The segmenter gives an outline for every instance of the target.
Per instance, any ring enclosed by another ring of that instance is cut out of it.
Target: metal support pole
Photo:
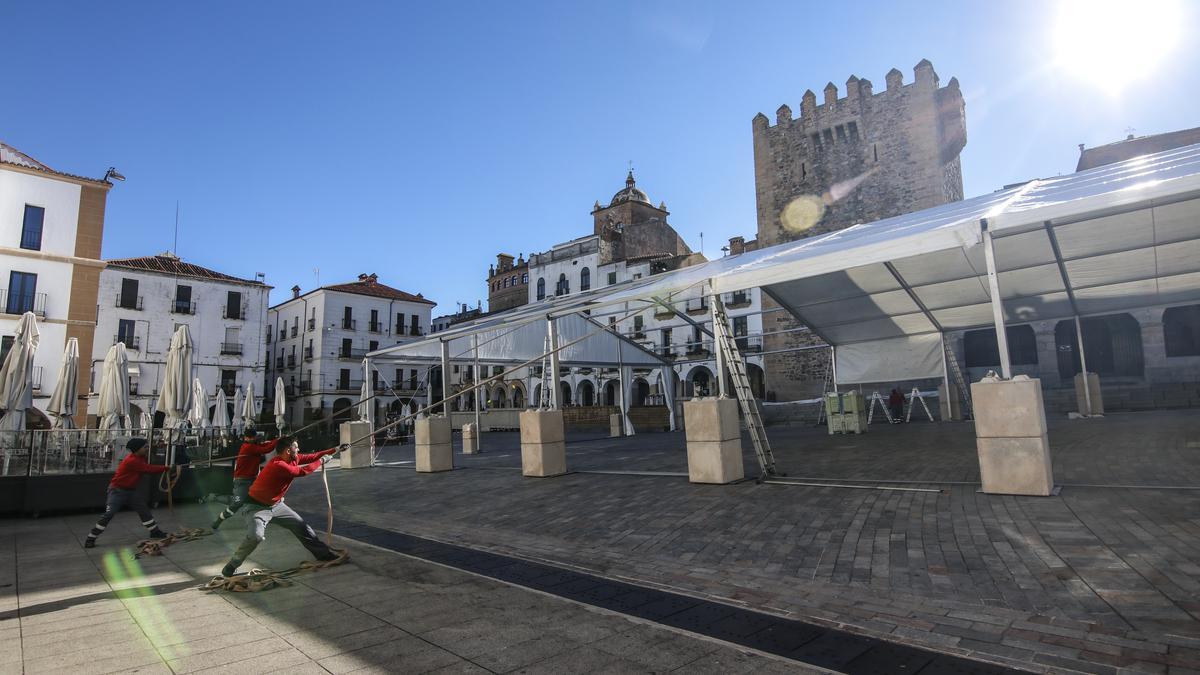
[[[441,350],[442,388],[442,402],[446,401],[449,397],[450,362],[449,355],[449,343],[446,341],[440,341]],[[442,409],[442,413],[449,417],[450,413],[447,405],[443,402]],[[433,390],[431,384],[429,389]]]
[[[718,385],[718,394],[720,398],[728,398],[728,388],[727,379],[725,376],[725,361],[718,336],[729,330],[729,326],[724,326],[725,331],[718,331],[716,326],[719,320],[716,309],[716,303],[719,298],[716,294],[710,297],[710,315],[713,322],[714,347],[716,372],[716,377]]]
[[[838,387],[837,372],[836,349],[836,345],[830,345],[831,351],[831,357],[832,379],[833,390],[834,394],[839,393]],[[824,392],[822,392],[823,396]]]
[[[1081,322],[1077,314],[1074,318],[1075,327],[1077,335],[1077,340],[1084,387],[1086,410],[1082,413],[1089,416],[1092,415],[1093,409],[1090,391],[1090,383],[1082,334]]]
[[[479,391],[476,391],[473,396],[475,429],[477,442],[481,439],[481,415]],[[478,355],[478,333],[472,336],[473,360],[473,378],[474,382],[478,382],[481,376]],[[476,448],[476,452],[481,449],[481,443],[479,443],[480,447]]]
[[[948,368],[947,346],[945,340],[945,333],[940,333],[940,338],[943,372],[943,382],[947,399],[951,399],[950,384]],[[948,403],[946,409],[949,413],[950,408]]]
[[[987,219],[981,219],[982,235],[993,314],[994,323],[1003,379],[1008,380],[1012,377],[1010,356],[1008,346],[1005,323],[996,267],[994,250],[991,232],[988,228]]]
[[[550,357],[550,377],[547,384],[550,388],[550,406],[552,410],[558,410],[563,403],[560,399],[559,367],[558,336],[556,321],[553,317],[547,316],[548,334],[551,352]]]

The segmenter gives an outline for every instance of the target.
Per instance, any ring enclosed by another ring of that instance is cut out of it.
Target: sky
[[[148,2],[92,3],[0,1],[6,55],[0,65],[0,139],[60,171],[99,177],[112,165],[128,178],[109,193],[103,250],[106,259],[149,255],[173,249],[185,260],[249,279],[262,271],[280,303],[294,284],[306,290],[373,272],[385,283],[436,300],[435,315],[486,299],[486,271],[498,252],[527,255],[590,232],[592,203],[612,199],[632,161],[639,187],[671,211],[670,221],[692,247],[716,258],[731,235],[753,236],[756,228],[751,119],[785,104],[798,111],[802,94],[857,75],[884,89],[884,74],[895,66],[912,82],[914,64],[927,57],[944,83],[957,76],[965,96],[968,142],[961,156],[966,196],[988,193],[1008,183],[1074,171],[1079,147],[1200,125],[1200,9],[1186,0],[1097,1],[1081,9],[1062,0],[983,2],[528,2]]]

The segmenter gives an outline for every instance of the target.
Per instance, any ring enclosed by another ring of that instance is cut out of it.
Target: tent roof
[[[473,335],[478,337],[478,360],[490,363],[518,364],[546,353],[547,321],[543,306],[542,311],[528,320],[497,324],[480,320],[474,331],[457,331],[458,335],[451,335],[452,331],[443,331],[425,339],[372,352],[367,358],[407,362],[429,361],[440,362],[442,341],[448,340],[450,358],[459,361],[473,358]],[[655,367],[670,363],[635,342],[612,331],[604,330],[588,334],[606,327],[584,316],[574,314],[556,318],[560,346],[581,338],[588,337],[562,350],[559,359],[564,364],[603,367],[614,367],[620,364],[637,367]]]

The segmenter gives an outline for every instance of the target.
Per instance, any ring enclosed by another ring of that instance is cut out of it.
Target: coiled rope
[[[229,577],[217,576],[201,586],[200,590],[209,592],[221,590],[233,592],[257,592],[279,587],[286,587],[294,584],[293,577],[304,574],[343,564],[350,557],[347,549],[332,549],[337,557],[327,561],[308,560],[295,567],[283,570],[252,569],[250,572]]]
[[[213,534],[212,530],[204,528],[185,528],[177,532],[169,533],[165,538],[157,539],[145,539],[138,541],[135,545],[136,549],[135,558],[140,558],[146,556],[157,556],[162,555],[163,549],[177,542],[192,541]]]

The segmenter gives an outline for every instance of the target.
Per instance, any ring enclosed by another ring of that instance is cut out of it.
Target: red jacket
[[[244,442],[240,447],[234,468],[233,479],[252,479],[256,477],[262,456],[274,450],[278,442],[278,438],[261,444],[256,443]]]
[[[165,472],[170,468],[166,465],[151,465],[140,455],[131,453],[121,461],[109,485],[113,487],[127,490],[136,488],[142,474],[156,474]]]
[[[277,455],[268,461],[252,485],[249,491],[250,498],[260,504],[271,506],[282,500],[286,492],[295,478],[313,473],[319,467],[319,457],[333,454],[338,448],[332,448],[317,453],[299,454],[294,462]]]

